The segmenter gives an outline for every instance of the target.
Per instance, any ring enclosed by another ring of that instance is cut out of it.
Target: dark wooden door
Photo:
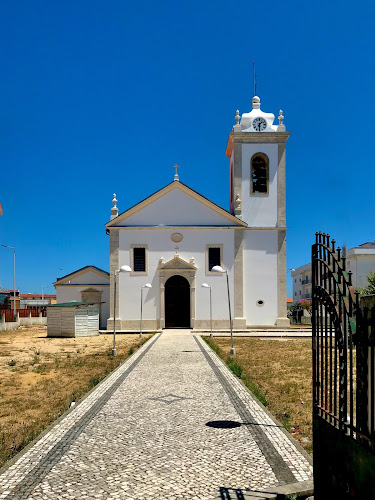
[[[166,328],[190,328],[190,285],[186,278],[176,275],[168,279],[165,285],[165,324]]]

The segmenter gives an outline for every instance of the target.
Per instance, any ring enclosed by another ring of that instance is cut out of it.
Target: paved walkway
[[[248,489],[270,489],[274,486],[311,479],[311,464],[308,458],[296,448],[286,432],[276,424],[201,339],[184,330],[170,330],[155,336],[104,381],[88,396],[19,457],[0,477],[0,499],[164,499],[229,499],[246,498]]]

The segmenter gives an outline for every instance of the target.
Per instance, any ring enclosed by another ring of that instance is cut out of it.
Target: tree
[[[375,271],[371,271],[367,276],[367,279],[368,283],[365,287],[356,289],[360,292],[360,296],[371,295],[375,294]]]
[[[306,300],[307,299],[303,299],[299,302],[299,306],[303,309],[307,311],[310,315],[311,317],[312,313],[312,301]]]

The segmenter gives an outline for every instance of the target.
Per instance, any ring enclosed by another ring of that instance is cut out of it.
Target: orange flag
[[[0,215],[3,215],[3,212],[1,204],[0,205]]]

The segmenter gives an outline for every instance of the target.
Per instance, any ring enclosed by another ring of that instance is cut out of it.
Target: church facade
[[[143,329],[148,330],[182,327],[200,329],[210,327],[210,291],[203,283],[211,287],[213,329],[229,328],[227,275],[234,328],[241,329],[256,327],[284,327],[289,325],[286,307],[286,234],[285,197],[285,146],[290,133],[286,131],[281,110],[278,124],[274,125],[275,115],[261,111],[259,97],[253,97],[252,112],[236,115],[236,123],[229,135],[226,152],[229,159],[230,179],[230,210],[225,210],[181,182],[176,170],[174,181],[126,211],[119,213],[114,195],[111,219],[106,225],[110,238],[110,299],[107,329],[112,330],[115,319],[117,331],[139,331],[141,291],[143,289]],[[125,265],[130,267],[130,272],[116,273],[116,310],[114,315],[114,273]],[[220,266],[226,273],[215,272],[214,266]]]

